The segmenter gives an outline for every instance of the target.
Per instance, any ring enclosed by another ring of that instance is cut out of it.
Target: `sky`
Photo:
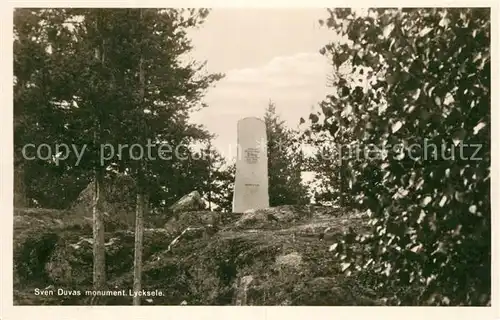
[[[336,38],[332,31],[320,26],[318,20],[327,17],[327,9],[315,8],[289,8],[263,9],[217,8],[212,10],[204,24],[190,34],[194,48],[191,56],[198,61],[207,61],[206,71],[211,72],[224,73],[225,77],[209,90],[203,101],[209,106],[194,114],[191,121],[205,125],[210,132],[217,135],[213,145],[225,156],[231,158],[235,156],[236,134],[236,124],[239,119],[250,116],[262,117],[270,99],[275,103],[277,112],[289,127],[297,127],[300,117],[307,117],[312,107],[325,98],[330,89],[327,85],[327,75],[332,69],[326,57],[319,54],[320,48]]]

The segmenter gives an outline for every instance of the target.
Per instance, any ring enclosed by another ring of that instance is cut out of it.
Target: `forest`
[[[310,288],[319,295],[326,275],[341,274],[346,286],[361,282],[366,293],[374,291],[378,305],[491,305],[490,112],[490,52],[491,16],[488,8],[373,8],[362,12],[347,8],[330,8],[317,20],[340,37],[317,49],[331,65],[324,82],[335,90],[297,120],[301,129],[289,128],[277,112],[271,96],[264,118],[267,127],[270,206],[280,214],[293,207],[297,216],[311,208],[353,221],[330,239],[314,244],[313,258],[319,261]],[[206,238],[196,240],[219,270],[217,298],[209,285],[202,290],[197,269],[184,272],[175,257],[164,258],[169,264],[157,269],[151,259],[162,250],[170,252],[175,236],[151,233],[173,217],[171,206],[184,195],[198,190],[203,202],[202,211],[232,225],[240,216],[231,212],[235,164],[213,146],[214,134],[189,120],[193,112],[210,107],[202,99],[226,75],[206,72],[205,62],[186,58],[193,48],[188,30],[202,27],[211,9],[73,8],[33,9],[23,8],[14,10],[14,215],[21,218],[14,226],[15,291],[42,288],[64,277],[52,267],[69,254],[56,248],[74,240],[82,246],[82,239],[89,239],[88,251],[76,265],[87,274],[81,282],[72,274],[65,283],[96,290],[124,283],[138,291],[171,272],[169,288],[173,294],[160,304],[236,304],[242,291],[227,293],[236,276],[226,279],[227,274],[244,275],[213,252],[226,245],[227,233],[207,244]],[[288,304],[363,305],[367,301],[306,301],[304,293],[290,293],[263,281],[254,297],[255,304],[281,304],[269,296],[283,294]],[[242,250],[259,256],[257,239],[248,242],[238,241],[227,246],[227,253]],[[118,154],[111,146],[147,145],[154,157],[147,156],[138,148],[129,148]],[[126,302],[65,301],[36,302],[40,304],[109,304]],[[162,145],[184,146],[175,150],[177,156],[162,158]],[[278,243],[277,234],[263,228],[269,249]],[[302,172],[315,172],[315,188],[303,181]],[[122,251],[107,243],[117,237],[127,243]],[[298,281],[291,273],[280,280],[288,286]],[[358,146],[372,146],[370,153],[351,152]],[[13,299],[27,305],[25,292]],[[182,263],[194,262],[190,249]],[[300,147],[311,146],[314,153],[306,155]],[[184,220],[175,232],[193,224]],[[126,304],[144,304],[139,296]],[[45,217],[53,221],[47,224],[35,222]],[[73,238],[78,229],[86,238]],[[179,289],[191,286],[188,294]],[[120,273],[120,282],[112,278]]]

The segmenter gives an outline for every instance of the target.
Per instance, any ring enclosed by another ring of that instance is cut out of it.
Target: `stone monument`
[[[269,207],[268,180],[268,169],[267,146],[266,125],[260,118],[250,117],[239,120],[237,126],[237,150],[236,169],[233,200],[233,212],[241,213],[250,209],[261,209]]]

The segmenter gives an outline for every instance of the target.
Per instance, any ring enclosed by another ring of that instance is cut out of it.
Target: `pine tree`
[[[80,163],[76,165],[74,155],[60,163],[49,157],[26,162],[28,174],[34,175],[37,167],[43,170],[49,187],[38,184],[42,190],[31,189],[29,195],[34,198],[47,198],[46,203],[54,203],[65,188],[58,185],[57,176],[92,178],[95,184],[94,211],[94,249],[95,259],[94,286],[101,289],[105,284],[104,241],[104,227],[100,205],[104,199],[104,176],[114,174],[106,169],[112,167],[120,172],[134,176],[140,197],[138,212],[145,214],[150,194],[164,186],[174,186],[169,173],[180,175],[185,162],[174,155],[170,160],[146,161],[139,166],[135,157],[127,152],[103,161],[99,148],[103,143],[129,145],[137,143],[144,148],[147,140],[154,142],[153,154],[157,154],[158,146],[165,143],[174,147],[181,143],[205,137],[205,131],[199,126],[188,124],[190,110],[203,106],[200,101],[208,87],[220,78],[219,74],[200,74],[204,64],[194,61],[182,62],[180,56],[192,49],[186,30],[200,25],[209,11],[204,9],[20,9],[15,16],[15,85],[16,152],[20,152],[26,143],[72,143],[78,146],[88,145],[88,149]],[[57,204],[63,206],[71,202],[70,195],[76,199],[77,192],[71,189],[66,200]],[[186,176],[184,180],[196,181],[196,176]]]
[[[302,168],[303,164],[302,153],[300,147],[297,143],[297,133],[289,129],[276,113],[276,108],[274,103],[270,101],[264,117],[268,142],[267,146],[268,158],[269,186],[269,197],[271,206],[285,205],[304,204],[309,202],[307,195],[307,189],[302,182]]]

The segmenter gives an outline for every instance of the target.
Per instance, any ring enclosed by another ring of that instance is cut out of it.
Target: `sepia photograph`
[[[491,7],[246,8],[242,7],[190,8],[21,7],[13,9],[13,226],[12,266],[13,306],[406,306],[417,307],[470,306],[491,308],[493,279],[491,192]]]

